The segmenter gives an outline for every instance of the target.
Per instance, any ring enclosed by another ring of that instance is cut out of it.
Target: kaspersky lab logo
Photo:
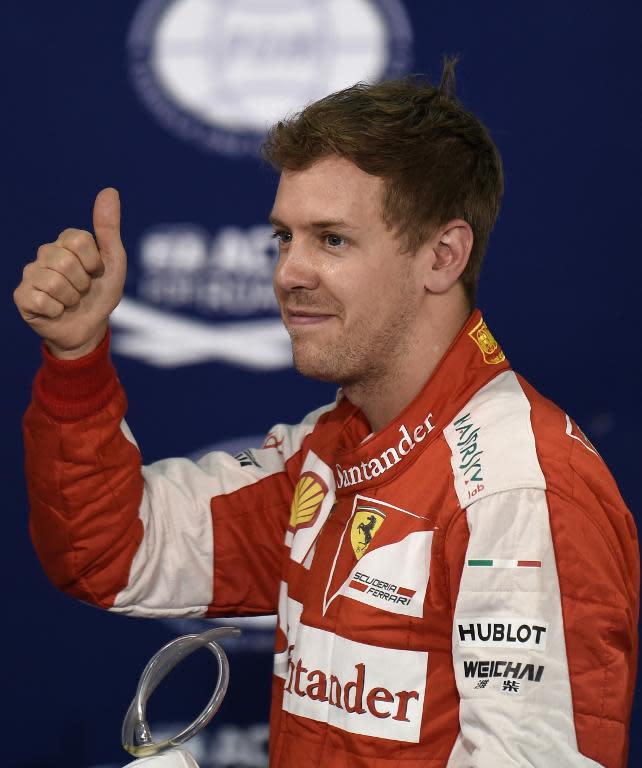
[[[465,484],[467,487],[468,497],[472,498],[485,489],[481,458],[484,452],[479,443],[479,436],[480,428],[473,423],[470,414],[466,413],[454,421],[453,425],[457,435],[457,448],[459,455],[459,469],[463,471]]]

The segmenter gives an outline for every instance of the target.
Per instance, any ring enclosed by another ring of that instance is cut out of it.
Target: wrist
[[[77,360],[90,354],[99,347],[105,338],[107,332],[108,324],[106,321],[94,336],[80,346],[69,349],[61,347],[49,340],[44,339],[44,344],[53,357],[62,360]]]
[[[110,359],[109,350],[109,331],[106,336],[93,351],[75,359],[59,359],[43,343],[43,363],[35,378],[33,391],[34,401],[51,416],[58,421],[73,421],[100,412],[113,397],[118,385],[116,374]]]

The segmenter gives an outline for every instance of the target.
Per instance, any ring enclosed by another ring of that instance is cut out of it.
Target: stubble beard
[[[335,384],[347,391],[357,389],[364,391],[373,390],[384,380],[389,384],[403,376],[403,366],[400,362],[409,347],[409,330],[413,318],[411,310],[405,302],[399,301],[399,311],[392,313],[374,329],[368,319],[362,319],[358,325],[340,333],[335,338],[316,341],[297,338],[297,331],[291,332],[293,363],[296,370],[306,377]]]
[[[330,326],[326,333],[321,327],[312,338],[306,338],[306,329],[289,328],[292,346],[293,365],[298,372],[307,377],[341,386],[346,391],[355,390],[376,392],[383,386],[391,386],[404,375],[404,362],[411,344],[411,335],[417,318],[418,304],[413,299],[411,261],[399,265],[405,272],[394,287],[397,297],[390,297],[381,305],[375,302],[373,315],[362,316],[348,328],[345,327],[345,308],[330,301],[321,300],[304,292],[296,296],[292,303],[298,308],[309,308],[319,312],[328,311],[333,317],[329,323],[341,323],[338,330]],[[392,285],[383,289],[390,290]]]
[[[311,342],[302,339],[298,340],[293,335],[292,339],[292,351],[293,365],[298,372],[307,377],[322,381],[336,384],[343,387],[363,378],[368,369],[368,362],[364,360],[364,351],[359,344],[350,339],[340,339],[334,342],[329,340],[313,348]]]

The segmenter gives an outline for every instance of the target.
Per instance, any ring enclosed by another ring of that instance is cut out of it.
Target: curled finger
[[[34,271],[31,280],[32,287],[39,291],[47,294],[53,299],[60,303],[66,308],[75,306],[80,300],[81,294],[71,282],[61,273],[47,267],[43,267]]]
[[[74,229],[65,229],[59,236],[55,244],[71,252],[77,256],[86,272],[93,276],[98,276],[104,272],[104,264],[93,236],[88,232],[84,230]]]
[[[87,292],[91,284],[91,275],[88,273],[79,257],[73,252],[68,249],[56,244],[48,244],[41,247],[38,251],[38,262],[42,265],[62,275],[75,289],[81,293]]]
[[[33,287],[25,288],[21,286],[14,293],[14,299],[23,318],[28,322],[40,318],[55,319],[61,316],[65,310],[65,305],[45,292]]]

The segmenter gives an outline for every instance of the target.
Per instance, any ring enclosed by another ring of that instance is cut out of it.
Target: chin
[[[321,381],[339,384],[341,379],[337,372],[326,366],[320,365],[318,361],[312,362],[307,360],[303,361],[293,358],[293,364],[296,370],[303,376]]]
[[[293,364],[296,370],[303,376],[321,381],[340,384],[342,378],[341,373],[331,355],[315,354],[311,354],[309,350],[304,351],[298,350],[293,345]]]

